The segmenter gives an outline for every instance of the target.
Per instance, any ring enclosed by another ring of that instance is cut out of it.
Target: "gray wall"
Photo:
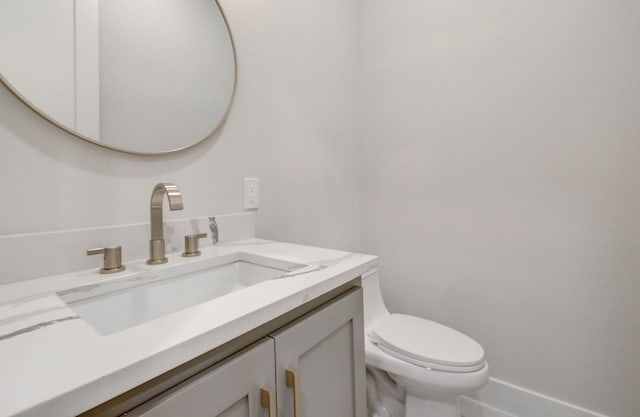
[[[232,27],[238,51],[239,77],[236,99],[227,123],[215,137],[198,147],[173,156],[147,158],[125,155],[87,144],[60,131],[42,120],[4,89],[0,88],[0,161],[4,181],[5,194],[0,222],[0,234],[7,234],[141,222],[147,222],[151,189],[158,180],[176,182],[184,193],[185,211],[166,213],[166,219],[242,211],[242,177],[255,176],[261,178],[261,202],[258,234],[263,237],[347,249],[360,249],[360,232],[354,225],[359,216],[361,197],[356,164],[358,148],[355,113],[356,87],[356,2],[337,0],[318,2],[287,0],[266,3],[252,0],[238,1],[221,1]]]
[[[486,348],[494,377],[616,417],[640,416],[640,307],[640,82],[640,3],[633,1],[568,0],[562,1],[369,1],[363,4],[363,56],[362,113],[365,191],[364,250],[381,255],[381,283],[391,309],[429,317],[469,333]]]
[[[261,177],[259,236],[321,246],[369,251],[381,255],[383,290],[392,310],[409,312],[438,320],[470,334],[486,347],[495,377],[616,417],[640,416],[638,393],[640,330],[638,302],[640,294],[640,118],[639,4],[633,1],[413,1],[381,2],[278,0],[274,2],[223,0],[238,48],[239,78],[235,104],[224,128],[210,142],[174,156],[148,158],[122,155],[77,140],[45,123],[4,89],[0,90],[0,164],[5,182],[0,234],[18,233],[148,221],[149,193],[157,181],[175,181],[183,191],[186,211],[165,215],[172,218],[242,211],[242,176]]]

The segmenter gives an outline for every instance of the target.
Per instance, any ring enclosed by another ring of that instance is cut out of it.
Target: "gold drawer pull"
[[[276,417],[276,406],[275,395],[274,391],[266,387],[261,387],[260,393],[261,395],[261,405],[263,408],[268,410],[268,417]]]
[[[293,399],[294,417],[301,417],[300,406],[301,403],[300,398],[299,375],[298,372],[288,367],[286,370],[286,386],[293,389]]]

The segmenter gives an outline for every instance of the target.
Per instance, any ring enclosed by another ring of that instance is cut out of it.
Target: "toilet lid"
[[[478,343],[469,337],[453,329],[429,320],[413,316],[401,314],[392,314],[383,318],[377,323],[371,334],[371,340],[386,352],[405,361],[421,366],[430,368],[450,371],[469,372],[481,369],[484,365],[484,350]]]

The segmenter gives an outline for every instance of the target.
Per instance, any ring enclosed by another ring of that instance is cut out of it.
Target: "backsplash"
[[[56,231],[54,232],[21,234],[0,236],[0,250],[4,260],[0,274],[0,285],[68,272],[92,268],[99,268],[102,263],[101,256],[86,256],[87,249],[98,247],[122,246],[122,257],[124,265],[131,260],[148,258],[149,254],[149,246],[150,228],[148,223]],[[188,234],[207,233],[207,239],[201,239],[199,243],[201,247],[211,246],[215,244],[254,238],[256,217],[255,213],[240,213],[190,219],[164,220],[164,233],[166,253],[182,252],[184,248],[184,236]]]

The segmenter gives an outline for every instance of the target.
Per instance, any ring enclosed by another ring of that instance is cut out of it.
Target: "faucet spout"
[[[150,227],[151,231],[150,248],[150,257],[147,261],[148,264],[159,264],[167,262],[165,254],[165,248],[163,232],[163,206],[164,196],[167,195],[170,210],[174,211],[183,209],[183,202],[181,194],[178,188],[175,184],[167,183],[158,183],[154,188],[151,196],[150,209]]]

